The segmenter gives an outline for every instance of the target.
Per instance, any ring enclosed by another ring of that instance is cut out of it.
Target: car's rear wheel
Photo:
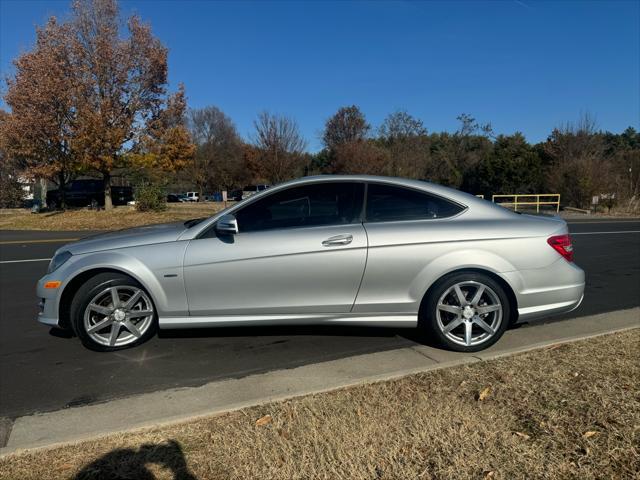
[[[430,291],[429,296],[426,300],[426,306],[421,313],[421,321],[429,336],[446,348],[456,351],[471,352],[482,350],[497,342],[509,325],[511,308],[508,297],[500,284],[487,275],[474,272],[462,272],[449,275],[438,281]]]
[[[99,274],[91,278],[76,292],[71,305],[71,318],[73,330],[87,348],[98,351],[113,351],[131,347],[144,342],[153,336],[157,329],[157,317],[153,303],[149,295],[137,281],[125,275],[110,272]]]

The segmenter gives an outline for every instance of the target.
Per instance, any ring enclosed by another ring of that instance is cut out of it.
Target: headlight
[[[51,273],[56,270],[68,260],[72,255],[69,251],[62,251],[54,256],[51,260],[48,268],[47,273]]]

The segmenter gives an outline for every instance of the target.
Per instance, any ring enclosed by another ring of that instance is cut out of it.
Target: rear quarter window
[[[374,222],[431,219],[446,218],[454,216],[463,211],[465,207],[452,201],[428,193],[401,187],[379,184],[368,184],[367,196],[366,221]]]

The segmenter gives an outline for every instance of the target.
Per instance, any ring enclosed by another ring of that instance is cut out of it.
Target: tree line
[[[375,128],[357,105],[344,106],[326,120],[321,136],[323,149],[309,154],[306,141],[293,117],[265,112],[258,113],[250,139],[242,138],[231,118],[215,106],[188,110],[184,86],[170,94],[167,79],[167,48],[152,34],[151,27],[135,15],[122,22],[116,0],[74,0],[69,20],[61,22],[53,18],[37,30],[35,47],[14,60],[15,74],[6,81],[4,100],[9,110],[0,112],[0,206],[11,204],[22,193],[15,179],[22,173],[56,183],[63,192],[65,184],[80,175],[96,176],[104,181],[105,208],[111,208],[110,187],[115,171],[135,185],[143,183],[168,188],[180,184],[207,194],[258,183],[274,184],[306,174],[378,174],[422,179],[444,184],[476,194],[561,193],[563,204],[587,209],[594,195],[615,194],[615,201],[626,208],[638,209],[640,188],[640,134],[631,126],[622,133],[600,132],[590,114],[582,115],[577,122],[557,126],[542,143],[530,144],[521,132],[510,135],[496,134],[490,123],[481,123],[467,113],[458,116],[459,126],[454,132],[430,132],[421,120],[404,111],[392,112]]]
[[[303,175],[322,174],[369,174],[405,177],[433,181],[487,197],[494,194],[560,193],[564,204],[587,209],[595,195],[616,195],[608,200],[629,209],[638,208],[640,188],[640,133],[631,127],[619,134],[599,131],[590,114],[583,114],[576,123],[570,122],[553,129],[546,141],[531,145],[521,132],[510,135],[495,134],[490,123],[482,124],[468,114],[458,115],[459,127],[455,132],[428,132],[422,121],[405,111],[390,113],[378,128],[373,128],[359,107],[352,105],[341,108],[325,122],[322,134],[323,150],[312,154],[305,152],[305,141],[293,119],[262,112],[254,123],[255,132],[251,141],[244,141],[237,131],[233,121],[215,106],[189,111],[189,126],[196,144],[195,161],[186,169],[201,191],[214,191],[228,189],[248,183],[276,183]]]

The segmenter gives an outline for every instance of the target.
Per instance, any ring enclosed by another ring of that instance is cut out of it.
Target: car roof
[[[480,207],[490,206],[493,211],[495,207],[502,211],[506,209],[499,207],[476,196],[453,188],[441,185],[424,180],[420,180],[397,177],[353,174],[355,175],[323,175],[309,176],[285,182],[276,186],[270,188],[270,191],[282,188],[310,183],[317,183],[339,181],[352,181],[374,183],[382,183],[412,188],[421,190],[448,198],[468,206],[473,205]]]
[[[448,187],[425,181],[395,177],[364,175],[318,175],[303,177],[276,185],[257,193],[249,198],[217,213],[197,226],[199,228],[186,230],[181,239],[195,238],[203,231],[207,229],[221,216],[227,213],[233,213],[244,206],[259,200],[264,196],[268,196],[285,189],[308,184],[344,181],[375,183],[382,183],[420,190],[452,200],[465,206],[465,212],[472,211],[475,219],[508,217],[516,214],[489,201],[484,200],[473,195]]]

